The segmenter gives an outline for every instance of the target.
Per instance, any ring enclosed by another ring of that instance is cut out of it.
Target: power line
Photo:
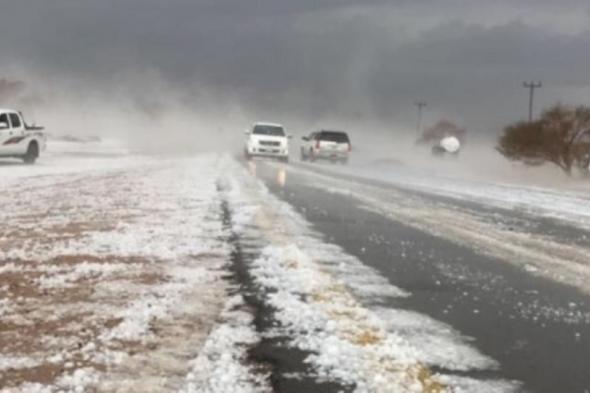
[[[524,82],[523,85],[524,87],[529,89],[529,122],[532,122],[533,116],[533,109],[534,93],[535,89],[543,87],[541,82],[534,83],[536,82]]]

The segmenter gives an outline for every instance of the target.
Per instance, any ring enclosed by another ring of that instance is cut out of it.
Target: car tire
[[[39,147],[37,143],[38,142],[31,142],[28,146],[26,154],[22,158],[25,164],[34,164],[39,156]]]

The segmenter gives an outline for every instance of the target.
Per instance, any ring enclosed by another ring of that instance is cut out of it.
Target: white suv
[[[247,138],[245,146],[245,156],[249,159],[255,156],[273,157],[285,162],[289,161],[289,145],[288,141],[291,137],[286,135],[282,125],[270,123],[255,123],[250,130],[246,131]]]
[[[323,130],[312,133],[308,136],[302,138],[303,142],[301,146],[300,155],[302,161],[314,161],[318,159],[325,159],[334,162],[338,161],[345,164],[348,162],[350,152],[352,148],[350,140],[347,133],[339,131],[331,131]]]

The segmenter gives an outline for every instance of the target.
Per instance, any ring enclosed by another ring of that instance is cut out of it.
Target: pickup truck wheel
[[[34,164],[39,155],[39,147],[37,143],[38,142],[31,142],[28,147],[26,153],[23,157],[23,159],[24,163],[29,164]]]

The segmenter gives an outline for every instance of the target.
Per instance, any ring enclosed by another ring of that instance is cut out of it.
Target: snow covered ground
[[[291,337],[288,344],[310,353],[306,360],[315,378],[335,381],[354,388],[354,392],[514,392],[520,385],[510,381],[461,377],[463,372],[495,370],[499,365],[472,346],[469,339],[443,323],[410,311],[380,308],[364,301],[369,298],[410,296],[358,260],[322,238],[290,206],[274,197],[247,169],[227,155],[203,154],[185,159],[134,155],[101,145],[77,147],[66,144],[43,157],[37,165],[0,164],[0,203],[4,207],[0,214],[0,392],[160,392],[239,393],[271,392],[268,370],[252,364],[247,350],[264,338],[254,327],[252,311],[228,276],[233,247],[231,235],[254,237],[258,252],[249,268],[255,283],[277,314],[273,334]],[[224,221],[223,201],[231,213],[231,228]]]
[[[23,187],[23,178],[30,182],[31,186],[36,187],[53,184],[57,179],[51,176],[67,176],[77,175],[81,178],[94,173],[98,174],[117,169],[126,169],[134,165],[141,165],[145,162],[138,156],[129,155],[128,150],[115,140],[80,143],[50,140],[46,151],[42,152],[38,162],[32,167],[23,165],[21,160],[0,159],[0,188],[4,189],[16,184]]]
[[[215,331],[230,325],[236,331],[251,331],[250,320],[226,294],[230,283],[226,280],[230,249],[222,222],[217,182],[223,170],[223,161],[217,155],[203,155],[194,158],[174,159],[127,155],[112,151],[112,146],[64,143],[57,145],[34,166],[6,163],[0,166],[0,206],[0,318],[0,389],[3,393],[18,392],[98,391],[107,392],[163,392],[184,390],[194,374],[192,360],[202,363],[206,358],[202,351],[224,351],[226,347],[215,345]],[[220,391],[214,389],[187,389],[186,391]],[[250,334],[244,343],[249,344],[256,338]]]
[[[585,229],[590,229],[590,180],[579,179],[567,181],[563,179],[554,186],[540,181],[527,181],[521,178],[518,182],[507,174],[503,182],[496,176],[482,174],[476,177],[477,165],[468,172],[457,163],[441,162],[440,167],[427,169],[389,161],[362,163],[361,165],[345,167],[333,165],[322,165],[323,169],[387,182],[401,187],[447,197],[470,201],[475,201],[497,207],[519,210],[550,218],[562,220]],[[526,176],[525,172],[516,170],[520,177]],[[552,180],[555,176],[549,176]]]

